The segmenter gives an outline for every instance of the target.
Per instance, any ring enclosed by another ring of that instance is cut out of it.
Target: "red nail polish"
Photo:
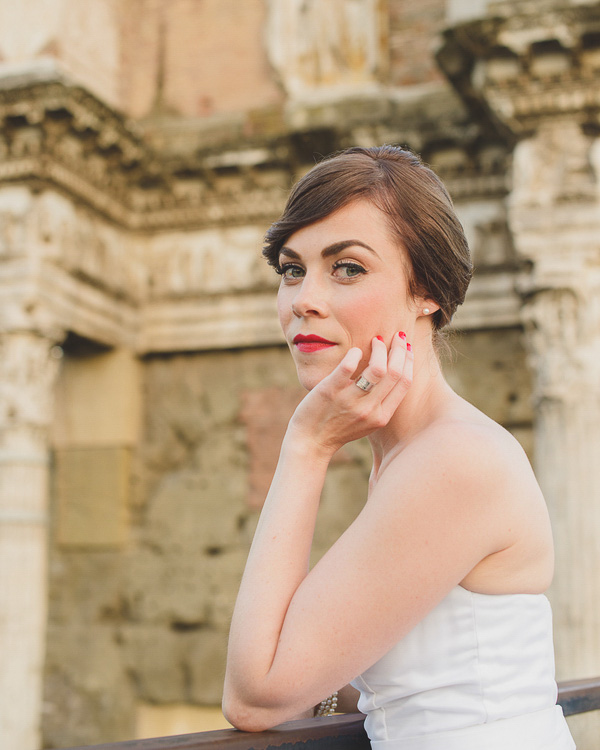
[[[406,339],[406,335],[405,332],[401,331],[398,334],[401,339]]]
[[[379,335],[375,337],[378,339],[378,340],[383,342],[384,340],[382,336]]]
[[[408,351],[412,351],[412,347],[410,343],[407,343],[407,349]]]

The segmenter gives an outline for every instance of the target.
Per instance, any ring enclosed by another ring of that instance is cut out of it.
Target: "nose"
[[[292,311],[296,317],[325,317],[327,314],[327,307],[326,292],[318,282],[316,278],[307,274],[296,288],[294,296],[292,300]]]

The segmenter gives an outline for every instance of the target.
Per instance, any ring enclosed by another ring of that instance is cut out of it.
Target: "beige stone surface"
[[[444,373],[450,384],[457,392],[506,428],[531,428],[534,415],[531,399],[531,374],[525,351],[522,333],[519,329],[498,329],[490,331],[475,331],[450,337],[449,342],[451,352],[444,362]]]
[[[58,362],[51,355],[53,342],[28,331],[8,334],[0,330],[0,613],[0,730],[3,744],[22,750],[35,750],[39,747],[43,689],[42,668],[44,662],[48,598],[48,524],[49,516],[48,485],[49,481],[48,436],[52,410],[52,395]]]
[[[289,98],[293,100],[318,100],[350,93],[357,94],[363,90],[373,90],[383,77],[387,61],[387,27],[384,4],[379,0],[330,0],[326,4],[315,0],[289,0],[282,2],[271,0],[268,4],[267,42],[270,61]]]
[[[168,4],[152,0],[131,0],[121,17],[124,70],[123,84],[123,106],[134,117],[144,117],[154,110],[198,118],[241,112],[280,101],[280,94],[268,65],[262,35],[265,13],[264,0],[206,0],[200,3],[193,0],[171,0]]]
[[[15,3],[10,0],[4,0],[0,4],[0,59],[6,64],[17,66],[36,60],[53,60],[87,87],[115,106],[120,106],[121,39],[119,15],[120,4],[114,0],[88,0],[84,3],[74,0],[29,0],[23,3]]]
[[[190,699],[193,703],[203,705],[220,704],[224,677],[227,645],[226,633],[222,631],[207,631],[197,632],[186,655],[190,682]]]
[[[113,351],[68,356],[64,358],[56,394],[56,413],[52,438],[54,445],[58,448],[85,448],[135,445],[139,438],[142,405],[141,380],[141,367],[138,359],[132,352],[124,349],[118,349]]]
[[[194,706],[187,704],[174,704],[160,705],[138,702],[136,706],[136,739],[149,738],[223,729],[232,727],[223,716],[220,706]]]
[[[273,387],[246,391],[242,392],[242,408],[240,416],[246,428],[250,467],[247,495],[248,506],[253,509],[261,509],[269,488],[277,463],[280,447],[289,421],[296,407],[306,392],[298,385],[285,389]]]
[[[130,451],[126,448],[60,448],[54,451],[55,467],[55,496],[57,503],[55,526],[56,539],[59,545],[88,548],[120,546],[126,543],[128,535],[129,499]]]
[[[44,699],[44,747],[58,747],[95,744],[100,736],[107,742],[130,739],[135,733],[134,721],[135,711],[133,684],[123,668],[124,659],[114,628],[110,623],[89,621],[78,615],[76,608],[67,613],[69,621],[68,640],[64,640],[65,630],[52,621],[48,633],[51,644],[46,663],[46,689]]]

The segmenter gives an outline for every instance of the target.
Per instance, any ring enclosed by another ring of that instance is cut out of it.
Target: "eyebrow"
[[[325,258],[338,254],[349,247],[358,246],[365,248],[376,256],[379,257],[376,251],[366,243],[356,239],[348,239],[350,240],[339,241],[325,247],[321,253],[322,257]],[[291,258],[300,259],[301,257],[298,253],[290,248],[283,246],[280,250],[280,255],[284,255]]]

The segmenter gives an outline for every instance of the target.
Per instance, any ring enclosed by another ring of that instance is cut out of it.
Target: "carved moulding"
[[[262,172],[255,177],[252,167],[244,164],[210,169],[196,167],[195,173],[177,174],[143,141],[136,125],[128,121],[81,88],[58,80],[30,83],[21,81],[15,86],[0,85],[0,182],[22,181],[54,185],[126,229],[154,231],[163,227],[217,225],[227,222],[238,224],[257,219],[269,220],[279,212],[282,201],[281,184],[267,185]]]
[[[528,2],[524,3],[496,3],[493,8],[497,15],[459,25],[446,31],[443,42],[437,54],[438,62],[471,111],[481,117],[486,117],[509,141],[528,134],[549,117],[568,116],[587,128],[600,128],[600,3],[563,7]]]
[[[306,124],[283,123],[280,133],[250,138],[240,147],[239,138],[218,147],[200,148],[174,158],[149,146],[135,123],[128,121],[80,87],[61,80],[27,82],[21,79],[13,86],[0,82],[0,181],[52,184],[124,228],[148,232],[177,227],[195,227],[268,223],[280,213],[287,189],[297,174],[314,163],[314,159],[348,145],[392,142],[410,146],[435,166],[440,157],[440,169],[455,195],[465,196],[506,190],[506,151],[500,139],[465,121],[464,111],[457,97],[441,86],[413,99],[400,96],[352,97],[328,107],[305,107]]]

